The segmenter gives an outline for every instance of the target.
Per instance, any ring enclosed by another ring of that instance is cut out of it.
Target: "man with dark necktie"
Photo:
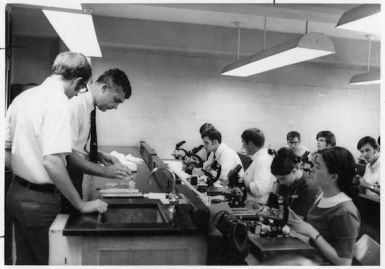
[[[70,103],[70,109],[72,133],[72,154],[70,155],[67,168],[75,187],[82,197],[82,189],[83,175],[86,174],[110,178],[122,179],[131,173],[128,167],[120,163],[116,158],[109,154],[99,151],[97,147],[96,108],[103,112],[108,110],[115,109],[122,103],[131,96],[131,85],[125,73],[118,69],[110,69],[102,74],[94,83],[86,87],[77,97],[72,99]],[[73,209],[64,198],[63,200],[62,207],[64,213],[68,213]],[[99,161],[103,166],[98,164]]]

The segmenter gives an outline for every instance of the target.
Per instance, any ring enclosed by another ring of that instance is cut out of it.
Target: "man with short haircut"
[[[71,153],[71,131],[68,99],[76,95],[80,89],[84,88],[92,73],[91,68],[85,56],[79,53],[63,52],[56,57],[52,69],[52,74],[39,86],[26,90],[14,99],[7,112],[5,123],[5,165],[13,171],[15,178],[10,187],[6,197],[8,210],[13,219],[16,248],[17,264],[27,265],[48,264],[48,229],[60,211],[60,192],[64,195],[79,212],[84,213],[98,212],[103,214],[107,209],[107,204],[101,200],[83,201],[72,184],[66,169],[66,156]]]
[[[327,148],[330,148],[336,146],[336,140],[335,135],[331,132],[327,130],[323,131],[318,132],[316,137],[317,143],[317,149],[320,150]]]
[[[72,132],[72,153],[69,158],[68,171],[75,187],[82,197],[82,190],[83,174],[112,178],[122,179],[131,173],[128,167],[122,164],[114,157],[110,154],[99,151],[91,152],[96,156],[91,156],[90,145],[91,114],[96,112],[96,108],[103,112],[116,108],[131,96],[131,85],[125,73],[118,69],[110,69],[99,76],[96,82],[86,87],[86,91],[80,93],[75,97],[70,100],[70,112]],[[64,198],[62,205],[63,212],[67,213],[75,210]],[[103,163],[104,166],[97,164],[96,162]]]
[[[206,132],[211,129],[215,129],[214,125],[206,122],[207,123],[202,124],[199,130],[201,136]],[[201,150],[196,153],[196,155],[200,157],[201,159],[205,161],[209,159],[209,157],[210,153],[207,152],[204,147]]]
[[[208,153],[214,152],[210,155],[208,161],[204,162],[203,168],[207,168],[216,160],[221,166],[221,173],[219,179],[223,184],[228,185],[228,175],[230,171],[235,168],[238,164],[242,165],[241,161],[238,155],[234,150],[230,148],[224,143],[222,143],[222,138],[221,134],[218,130],[214,129],[210,129],[204,133],[201,137],[205,148]],[[243,170],[242,168],[238,175],[243,176]]]
[[[243,176],[248,193],[247,201],[253,201],[264,204],[267,202],[270,191],[271,192],[273,184],[275,180],[274,176],[271,173],[270,167],[273,159],[271,155],[269,155],[267,150],[264,146],[265,138],[263,132],[259,129],[255,128],[251,128],[244,131],[241,136],[242,140],[243,147],[246,151],[247,155],[251,156],[252,162],[249,166],[245,172]]]
[[[300,134],[296,131],[292,131],[287,134],[287,143],[289,147],[289,148],[293,150],[296,156],[301,157],[302,157],[309,152],[308,148],[301,144],[301,138]]]
[[[361,156],[367,163],[367,164],[364,176],[360,178],[360,183],[362,187],[378,194],[380,193],[380,151],[379,153],[380,148],[375,139],[369,136],[365,136],[358,141],[357,148],[361,153],[363,155]]]

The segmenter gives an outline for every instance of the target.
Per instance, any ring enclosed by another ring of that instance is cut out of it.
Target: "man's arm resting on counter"
[[[374,184],[372,184],[368,183],[366,179],[363,177],[359,177],[360,185],[364,188],[372,191],[378,194],[380,194],[380,187]]]
[[[84,173],[90,175],[98,176],[102,177],[115,178],[121,179],[128,175],[128,168],[121,164],[120,163],[108,166],[103,166],[89,161],[81,156],[76,152],[72,150],[72,154],[70,156],[70,164],[75,167],[82,171]]]
[[[5,167],[11,170],[12,170],[11,152],[11,149],[5,149],[4,157],[5,159]]]
[[[43,164],[53,182],[61,193],[65,196],[72,205],[82,213],[87,213],[97,211],[101,213],[105,212],[107,208],[107,204],[99,200],[97,200],[86,202],[81,199],[78,193],[72,183],[69,176],[65,165],[64,156],[59,154],[55,154],[53,155],[47,155],[43,157]]]

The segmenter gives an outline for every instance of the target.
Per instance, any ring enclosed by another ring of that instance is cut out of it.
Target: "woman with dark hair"
[[[312,243],[321,253],[325,257],[333,264],[340,265],[350,265],[352,261],[354,245],[359,233],[360,225],[360,216],[358,211],[351,198],[359,193],[358,185],[355,182],[355,165],[354,158],[350,152],[346,149],[341,147],[333,147],[335,148],[326,149],[319,151],[315,157],[315,162],[313,178],[315,184],[319,186],[323,192],[319,199],[315,202],[309,211],[304,221],[300,218],[292,211],[290,211],[288,224],[299,233],[309,237]]]
[[[310,184],[306,178],[306,174],[300,166],[296,159],[298,159],[293,151],[288,148],[284,147],[279,149],[271,164],[271,173],[277,178],[278,184],[278,194],[283,196],[288,206],[298,215],[304,218],[319,194],[319,188],[313,184]]]

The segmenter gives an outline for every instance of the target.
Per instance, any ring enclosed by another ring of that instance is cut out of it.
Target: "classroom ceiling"
[[[343,13],[347,10],[358,5],[356,4],[258,4],[135,4],[83,4],[84,8],[96,15],[125,18],[184,23],[198,24],[227,27],[236,27],[234,22],[240,22],[241,28],[264,30],[265,15],[267,19],[266,26],[266,30],[275,32],[299,34],[305,33],[306,25],[306,21],[308,21],[308,32],[320,32],[332,37],[358,39],[365,39],[365,34],[334,28]],[[379,40],[379,36],[373,38]]]
[[[308,32],[320,32],[332,37],[354,39],[366,39],[365,34],[346,30],[336,29],[335,26],[343,13],[347,10],[358,5],[356,4],[240,4],[236,3],[230,4],[109,4],[86,3],[82,5],[84,9],[94,15],[110,17],[168,22],[184,23],[225,27],[232,28],[236,27],[235,23],[239,21],[241,29],[246,29],[263,30],[265,25],[265,15],[266,17],[266,30],[274,32],[301,34],[305,33],[306,27],[306,22],[308,22]],[[45,17],[39,12],[39,8],[35,7],[37,12],[28,12],[28,16],[37,24],[43,24]],[[28,24],[28,19],[24,13],[23,19],[20,23]],[[26,7],[31,8],[31,6],[18,4],[16,7]],[[372,40],[380,40],[380,36],[373,36]]]
[[[236,52],[232,45],[236,43],[235,22],[240,22],[242,41],[241,57],[255,53],[262,45],[266,15],[267,45],[275,44],[292,36],[305,33],[307,20],[308,24],[308,32],[316,32],[323,33],[333,39],[338,50],[335,55],[327,56],[315,61],[345,67],[356,66],[360,68],[367,65],[368,46],[367,37],[362,33],[334,28],[339,19],[345,11],[357,6],[356,4],[214,4],[104,4],[89,3],[82,4],[83,10],[94,15],[95,26],[101,46],[122,46],[133,49],[156,49],[160,51],[168,51],[188,53],[215,53],[225,55],[232,55]],[[56,32],[45,17],[39,6],[11,4],[13,19],[13,34],[18,35],[56,37]],[[380,67],[380,36],[371,36],[372,42],[371,64],[375,69]],[[120,29],[109,29],[107,25],[120,25]],[[120,40],[127,40],[121,44],[117,40],[116,35],[124,35]],[[160,30],[165,36],[158,36]],[[124,39],[130,33],[130,39]],[[129,23],[125,21],[134,20]]]

